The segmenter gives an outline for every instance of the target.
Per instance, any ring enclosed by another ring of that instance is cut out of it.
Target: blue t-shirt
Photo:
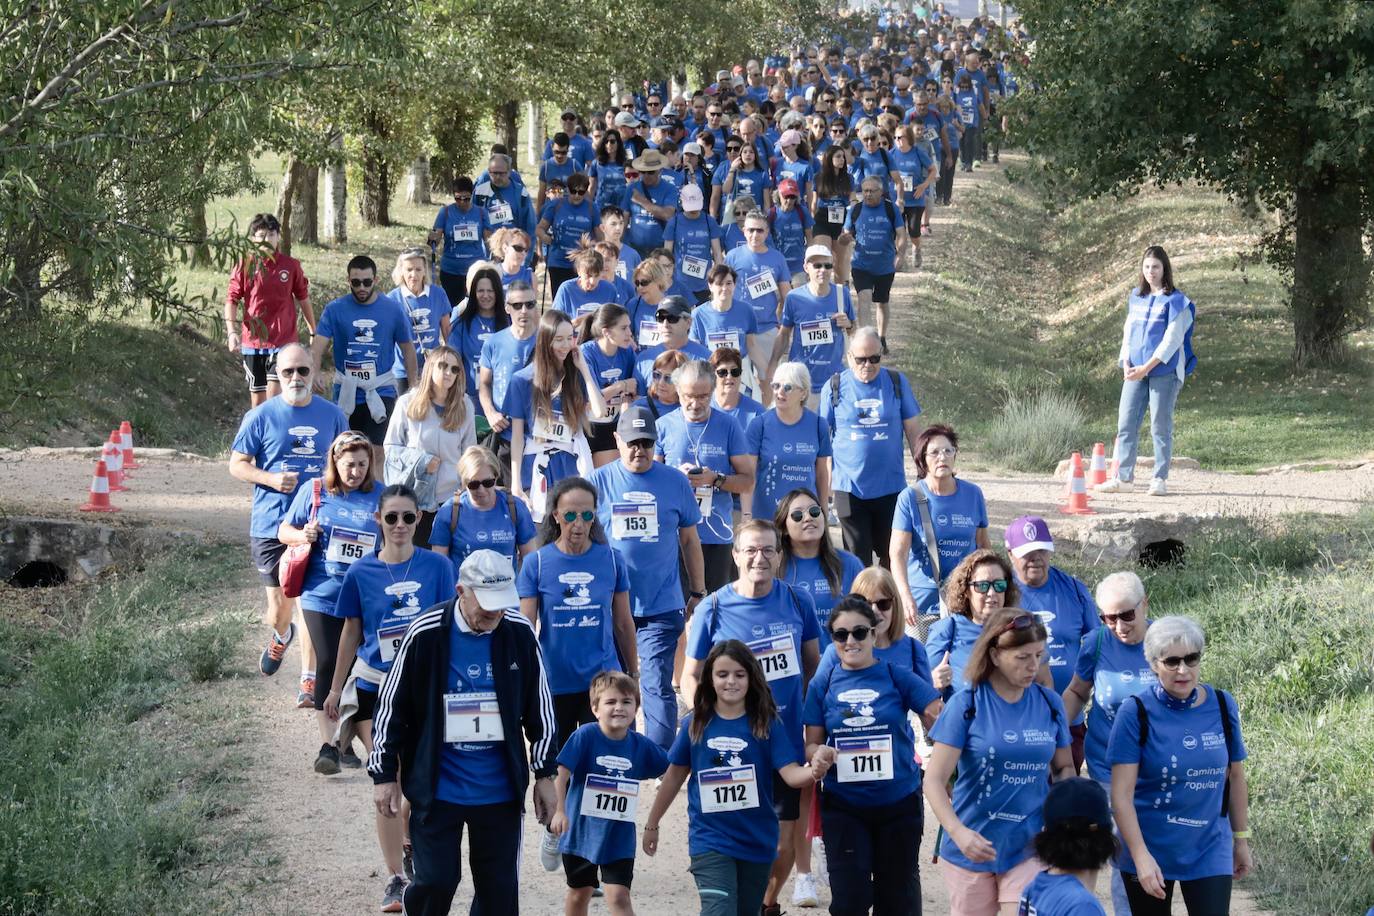
[[[679,530],[701,522],[701,515],[687,477],[678,470],[654,461],[645,473],[631,472],[620,459],[594,470],[589,479],[598,492],[598,515],[612,545],[620,552],[628,566],[632,610],[635,617],[645,617],[682,609],[685,601],[679,571]]]
[[[603,163],[593,161],[588,168],[588,175],[596,181],[595,205],[599,210],[609,205],[621,206],[624,200],[624,193],[626,188],[625,167],[612,162]]]
[[[634,378],[635,353],[630,347],[618,348],[614,354],[608,357],[601,351],[598,341],[590,340],[580,345],[584,360],[600,388],[604,388],[614,383]],[[618,402],[613,402],[608,406],[618,406]]]
[[[702,211],[694,218],[689,218],[684,211],[679,211],[668,221],[663,234],[664,242],[673,244],[674,270],[674,283],[694,293],[708,289],[706,276],[715,261],[712,241],[721,239],[722,233],[721,228],[714,218]]]
[[[776,170],[779,185],[785,177],[790,177],[797,182],[801,200],[805,200],[814,180],[815,170],[810,160],[799,159],[790,161],[779,154],[776,163]]]
[[[956,105],[959,119],[966,128],[976,128],[981,124],[980,93],[977,88],[966,90],[956,89],[953,94],[953,99]]]
[[[757,254],[746,245],[729,250],[724,262],[736,271],[737,277],[733,301],[736,308],[745,308],[752,312],[756,326],[756,333],[764,333],[778,327],[779,290],[782,284],[790,284],[792,272],[784,255],[772,247]]]
[[[1078,659],[1079,646],[1084,636],[1099,627],[1098,609],[1085,583],[1051,565],[1046,583],[1035,589],[1017,579],[1020,595],[1019,607],[1037,614],[1050,636],[1046,649],[1046,661],[1053,679],[1055,691],[1062,695],[1072,679]]]
[[[417,547],[410,559],[403,563],[387,564],[371,553],[352,564],[345,575],[336,602],[337,617],[362,619],[362,640],[356,654],[369,666],[385,672],[390,670],[409,625],[421,611],[452,598],[455,593],[455,573],[447,560],[427,549]],[[377,686],[360,678],[357,682],[358,689],[376,692]],[[340,660],[339,664],[352,664],[351,660]]]
[[[499,740],[443,742],[435,791],[436,798],[456,805],[488,805],[514,800],[515,793],[506,765],[505,752]],[[496,701],[491,656],[491,633],[474,633],[465,626],[460,614],[456,614],[451,628],[446,703],[473,706]],[[504,735],[505,740],[522,741],[521,735]],[[444,728],[446,723],[438,723],[435,727]],[[502,625],[519,625],[503,621]]]
[[[491,509],[483,510],[475,507],[468,492],[464,490],[460,496],[460,510],[458,514],[458,524],[451,537],[450,531],[454,501],[451,497],[443,503],[436,512],[429,540],[430,547],[445,547],[455,575],[468,555],[474,551],[483,549],[496,551],[510,559],[513,565],[518,565],[518,548],[534,539],[537,532],[531,514],[524,501],[512,498],[507,492],[497,491],[495,504]],[[511,522],[511,508],[513,504],[516,523]]]
[[[878,177],[882,182],[883,199],[891,201],[896,197],[890,173],[896,166],[891,160],[891,152],[880,148],[872,152],[862,149],[855,158],[850,171],[855,189],[859,188],[863,180],[870,177]]]
[[[814,218],[809,210],[800,204],[789,210],[779,207],[773,211],[772,230],[772,245],[785,257],[790,277],[804,270],[804,253],[807,246],[807,232],[814,227]]]
[[[836,376],[826,379],[818,400],[820,415],[831,428],[834,453],[832,487],[863,499],[873,499],[900,492],[906,485],[903,457],[905,438],[904,422],[918,416],[921,411],[905,375],[881,369],[872,383],[861,382],[851,369],[838,373],[839,390],[838,405],[832,389]]]
[[[961,823],[984,836],[996,849],[994,861],[977,863],[970,861],[947,834],[941,845],[940,854],[953,864],[970,871],[1004,873],[1034,854],[1029,842],[1042,827],[1042,806],[1050,784],[1051,762],[1056,749],[1070,746],[1069,728],[1060,697],[1034,683],[1016,703],[1008,703],[987,683],[955,693],[930,732],[930,741],[959,749],[958,775],[952,792],[953,807]],[[965,717],[971,703],[976,705],[976,715]]]
[[[352,294],[336,298],[326,306],[317,324],[316,335],[331,338],[333,363],[337,373],[368,379],[375,378],[390,372],[395,362],[398,343],[414,341],[411,323],[402,308],[387,296],[378,296],[372,304],[358,305]],[[395,398],[397,394],[395,385],[386,385],[377,389],[378,396]],[[356,404],[363,404],[367,393],[360,385],[356,394]],[[340,387],[336,382],[334,392],[336,402]]]
[[[653,369],[654,360],[669,348],[664,344],[659,343],[640,350],[636,358],[635,367],[635,373],[639,383],[639,390],[645,392],[649,390]],[[711,354],[705,347],[689,339],[678,349],[689,358],[709,361]]]
[[[837,664],[824,677],[814,677],[808,687],[803,714],[804,725],[824,727],[827,744],[835,748],[839,756],[824,780],[825,791],[848,804],[868,808],[893,804],[921,790],[921,769],[915,764],[914,739],[907,717],[907,711],[919,713],[940,697],[931,685],[910,672],[877,659],[870,667],[851,671]]]
[[[641,178],[625,188],[619,205],[631,215],[624,239],[643,256],[655,248],[661,247],[664,239],[665,221],[661,221],[633,200],[634,194],[638,193],[656,206],[678,207],[678,191],[672,184],[661,180],[652,188],[646,186]]]
[[[751,731],[747,714],[730,720],[714,715],[697,743],[690,740],[691,714],[683,718],[668,754],[669,764],[689,767],[688,792],[689,855],[695,856],[713,852],[748,862],[768,863],[775,859],[779,830],[772,799],[773,773],[793,763],[802,764],[804,760],[795,741],[780,732],[786,727],[776,720],[767,738],[759,739]],[[702,794],[706,794],[709,806],[755,803],[732,810],[703,811]]]
[[[916,483],[926,495],[936,540],[942,576],[941,583],[936,583],[930,561],[918,503],[914,487],[908,487],[899,494],[893,520],[893,530],[912,533],[912,546],[907,565],[908,579],[912,595],[920,610],[925,611],[938,605],[938,587],[963,558],[976,549],[976,531],[988,525],[986,505],[981,489],[972,483],[957,478],[955,493],[947,496],[934,494],[922,479]]]
[[[461,309],[456,306],[451,317],[451,328],[446,344],[460,353],[462,358],[469,392],[476,392],[478,388],[478,369],[484,344],[498,331],[496,318],[474,314],[470,322],[463,322],[460,317]]]
[[[613,597],[630,589],[626,561],[608,545],[593,543],[583,555],[567,555],[554,544],[547,544],[530,556],[521,568],[516,587],[521,598],[536,598],[539,639],[551,694],[586,693],[593,677],[601,671],[622,671],[616,647],[613,623]]]
[[[709,595],[700,603],[689,624],[686,657],[703,661],[715,643],[737,638],[749,647],[762,666],[788,738],[802,747],[803,651],[805,644],[817,642],[820,632],[813,602],[806,592],[775,579],[769,592],[760,598],[750,598],[740,595],[733,584],[728,584]]]
[[[772,187],[766,170],[760,166],[750,170],[740,170],[731,166],[717,169],[712,178],[713,184],[722,188],[722,199],[721,204],[723,209],[726,201],[733,201],[747,195],[753,198],[757,206],[764,207],[764,193]],[[734,174],[734,182],[732,190],[728,194],[724,192],[725,179]]]
[[[557,180],[566,186],[568,178],[583,171],[581,162],[571,154],[571,142],[569,154],[561,164],[551,156],[551,140],[549,149],[539,167],[538,175],[539,181],[547,184]]]
[[[552,307],[574,318],[596,311],[604,304],[619,302],[619,292],[613,284],[604,280],[599,280],[593,290],[589,292],[582,288],[578,279],[571,279],[561,285],[555,295]]]
[[[1071,874],[1056,875],[1042,870],[1026,887],[1020,899],[1018,916],[1107,916],[1106,912],[1093,893]]]
[[[620,245],[619,257],[616,265],[615,272],[617,278],[630,283],[633,291],[632,279],[634,271],[643,260],[638,252],[628,245]]]
[[[531,287],[535,289],[532,269],[524,266],[520,267],[515,273],[510,274],[506,274],[504,266],[500,266],[499,270],[501,277],[503,291],[508,292],[510,285],[517,280],[523,280],[531,284]]]
[[[553,241],[548,247],[548,266],[571,269],[568,252],[578,250],[583,234],[591,234],[599,224],[599,212],[596,206],[584,197],[580,204],[574,205],[568,199],[559,198],[547,201],[540,215],[540,221],[548,224]]]
[[[803,362],[810,372],[812,393],[818,393],[829,378],[844,367],[846,335],[835,323],[833,315],[842,311],[852,324],[855,320],[855,311],[847,287],[832,286],[824,296],[814,295],[807,284],[792,289],[786,297],[780,322],[782,327],[794,329],[791,339],[788,360]]]
[[[1109,782],[1111,773],[1107,758],[1109,739],[1119,710],[1123,702],[1159,683],[1145,656],[1143,640],[1135,645],[1126,645],[1119,640],[1110,627],[1100,627],[1083,636],[1075,673],[1092,686],[1092,706],[1088,713],[1084,751],[1090,777],[1100,782]]]
[[[377,508],[381,486],[375,483],[371,488],[335,495],[322,488],[320,504],[316,518],[322,529],[312,548],[300,599],[300,608],[339,617],[336,604],[339,589],[350,565],[380,547],[381,538],[373,516]],[[310,519],[313,496],[311,486],[298,487],[283,522],[302,529]]]
[[[231,451],[250,456],[258,469],[270,472],[294,472],[299,476],[294,493],[283,493],[259,484],[254,484],[249,533],[251,537],[275,539],[280,522],[285,515],[295,495],[301,490],[311,491],[311,482],[322,475],[328,449],[335,438],[349,427],[347,418],[337,405],[320,396],[313,396],[309,403],[301,407],[294,407],[280,397],[273,397],[245,414],[231,447]]]
[[[434,220],[433,228],[442,232],[444,240],[443,250],[439,266],[442,272],[457,276],[465,276],[467,270],[474,261],[485,258],[487,254],[484,239],[485,225],[484,212],[480,207],[470,205],[466,212],[462,211],[456,203],[450,203],[441,209]]]
[[[1134,792],[1135,809],[1146,845],[1166,880],[1187,880],[1233,874],[1233,841],[1229,818],[1220,814],[1229,763],[1247,759],[1235,698],[1227,694],[1233,745],[1228,749],[1215,688],[1207,687],[1203,704],[1183,709],[1170,709],[1159,697],[1164,688],[1156,685],[1138,695],[1150,723],[1145,747],[1141,749],[1139,711],[1135,701],[1123,703],[1118,709],[1108,748],[1108,763],[1138,763],[1139,770]],[[1128,849],[1123,848],[1118,862],[1122,872],[1137,873]]]
[[[721,407],[713,400],[711,409],[727,414],[736,420],[742,430],[747,431],[754,418],[764,413],[767,409],[759,402],[745,395],[741,394],[735,406],[729,409]]]
[[[771,519],[781,498],[792,489],[804,488],[816,493],[816,461],[832,455],[830,435],[826,424],[811,410],[805,408],[798,422],[789,426],[780,419],[775,409],[769,409],[752,421],[746,432],[748,453],[758,459],[751,514],[758,518]]]
[[[888,646],[874,649],[875,657],[883,660],[895,667],[910,671],[927,684],[933,684],[930,665],[927,659],[926,647],[918,640],[904,634],[899,639]],[[813,680],[839,664],[837,652],[832,641],[824,651]]]
[[[394,289],[385,295],[394,301],[408,317],[411,323],[416,354],[417,371],[423,373],[425,353],[442,343],[440,319],[449,314],[452,308],[446,293],[440,285],[427,285],[419,296],[414,296],[403,286]],[[393,371],[398,378],[406,377],[404,361],[398,349],[394,361]]]
[[[729,309],[724,312],[719,311],[709,302],[698,306],[694,309],[691,320],[690,338],[712,352],[723,347],[732,348],[744,355],[748,354],[748,336],[759,332],[755,310],[737,299],[732,299]]]
[[[656,455],[670,467],[678,468],[685,463],[708,468],[720,474],[728,475],[736,473],[730,459],[748,454],[744,433],[732,416],[712,408],[705,423],[690,422],[679,409],[662,416],[657,425]],[[733,542],[732,493],[705,487],[695,496],[704,517],[697,528],[702,544],[728,544]]]
[[[821,632],[825,630],[834,604],[842,597],[851,592],[854,579],[866,567],[855,555],[844,550],[835,550],[841,562],[841,573],[838,590],[832,590],[829,579],[819,557],[804,558],[795,556],[789,559],[779,578],[807,592],[813,599]]]
[[[901,177],[901,205],[905,207],[922,206],[925,198],[924,192],[919,196],[915,194],[915,189],[925,181],[930,168],[934,163],[927,144],[920,142],[913,145],[910,150],[904,152],[897,148],[890,152],[892,164]]]
[[[535,485],[532,476],[536,446],[534,435],[536,417],[533,400],[534,368],[532,363],[513,374],[507,391],[506,404],[506,415],[513,419],[518,418],[523,421],[525,432],[525,448],[522,466],[522,482],[527,492],[532,492]],[[550,452],[547,468],[547,484],[550,489],[559,481],[579,473],[575,454],[560,448]],[[562,423],[565,419],[562,412],[561,394],[555,392],[550,399],[550,410],[554,416],[544,419],[551,423]],[[585,387],[585,381],[579,376],[577,382]],[[577,433],[569,427],[569,435]]]
[[[925,647],[929,669],[933,669],[942,663],[947,652],[950,656],[949,661],[952,672],[952,684],[943,691],[946,699],[956,690],[968,689],[969,684],[965,677],[965,670],[974,644],[982,633],[982,626],[963,614],[952,614],[933,623],[928,632]]]
[[[578,856],[599,865],[635,858],[636,851],[636,830],[634,822],[583,814],[584,797],[589,790],[592,794],[591,810],[614,810],[630,788],[624,781],[638,782],[659,777],[667,770],[668,758],[663,750],[638,732],[630,731],[619,741],[605,735],[597,722],[581,725],[566,741],[557,758],[559,765],[571,772],[565,806],[569,827],[559,840],[559,852]],[[634,799],[641,800],[636,785]]]
[[[745,238],[739,221],[735,221],[724,227],[722,237],[722,248],[727,253],[748,244]]]
[[[529,363],[537,337],[537,332],[522,340],[515,337],[511,328],[507,327],[489,336],[483,344],[480,359],[480,367],[492,371],[492,402],[501,413],[508,414],[506,399],[510,381],[513,374],[523,368]],[[510,435],[509,428],[500,434],[508,442]],[[481,400],[473,398],[479,405]]]
[[[852,268],[880,276],[895,274],[896,244],[896,232],[904,227],[900,210],[887,199],[874,206],[861,203],[849,209],[844,226],[854,235],[855,243]]]

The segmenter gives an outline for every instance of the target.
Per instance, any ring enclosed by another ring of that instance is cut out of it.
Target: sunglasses
[[[851,636],[858,642],[862,643],[874,632],[875,628],[867,625],[860,625],[848,629],[842,628],[838,628],[831,631],[831,637],[834,642],[842,644],[848,642]]]
[[[835,265],[831,262],[811,262],[811,266],[819,270],[832,270]]]
[[[517,311],[528,309],[534,309],[537,303],[533,300],[514,301],[508,300],[506,304],[511,309]]]
[[[1170,656],[1158,659],[1158,662],[1167,669],[1180,669],[1183,665],[1193,669],[1198,666],[1202,658],[1201,652],[1194,652],[1183,656]]]
[[[562,514],[562,517],[565,522],[571,523],[576,521],[580,518],[584,522],[591,522],[595,517],[595,512],[591,510],[582,510],[581,512],[573,511],[567,511]]]
[[[479,480],[475,479],[467,482],[466,486],[469,491],[475,492],[480,488],[494,488],[497,482],[495,478],[488,478]]]
[[[653,284],[655,281],[648,279],[644,279],[635,279],[633,282],[636,287],[646,287]]]
[[[672,372],[666,372],[655,370],[652,373],[652,379],[656,382],[666,382],[671,381]]]
[[[1018,615],[1002,627],[993,639],[994,647],[998,638],[1002,635],[1008,632],[1028,629],[1036,623],[1037,618],[1029,613]]]
[[[994,592],[998,594],[1002,594],[1006,592],[1009,585],[1008,581],[1003,578],[992,580],[981,580],[971,581],[969,584],[972,589],[980,594],[986,595],[990,592]]]
[[[891,611],[894,605],[894,600],[891,598],[878,598],[869,601],[870,605],[877,610],[886,613]]]
[[[1136,619],[1137,613],[1137,608],[1132,608],[1117,614],[1099,614],[1100,620],[1106,625],[1110,626],[1118,622],[1123,622],[1127,623],[1132,622]]]
[[[716,369],[715,373],[718,378],[724,378],[728,377],[739,378],[742,374],[742,367],[726,368],[722,367]]]
[[[382,518],[386,525],[393,525],[397,524],[398,520],[403,521],[406,526],[413,525],[418,521],[418,515],[414,512],[387,512]]]
[[[728,152],[739,152],[741,149],[741,147],[736,145],[727,145],[726,150]]]
[[[278,369],[278,375],[287,377],[296,376],[302,378],[308,377],[312,371],[309,366],[304,366],[300,367],[286,367]]]
[[[859,365],[879,365],[881,361],[881,353],[869,356],[858,356],[856,355],[852,357],[855,363]]]
[[[672,324],[685,320],[685,316],[663,312],[657,312],[655,317],[658,322],[664,322]]]
[[[472,194],[455,194],[454,197],[455,201],[459,203],[468,203],[472,201]]]
[[[775,382],[771,384],[771,390],[776,393],[778,392],[786,394],[789,394],[798,389],[797,387],[789,383],[781,383]]]
[[[638,439],[627,443],[626,444],[627,449],[645,451],[651,451],[654,446],[654,441],[647,439]]]
[[[806,517],[817,518],[821,516],[822,512],[819,506],[813,505],[805,510],[798,509],[791,511],[789,516],[793,522],[800,522]]]
[[[370,278],[359,279],[357,278],[353,278],[349,281],[352,288],[370,288],[374,283],[374,279]]]

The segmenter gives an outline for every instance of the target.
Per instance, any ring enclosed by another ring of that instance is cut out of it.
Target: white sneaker
[[[555,873],[561,865],[561,857],[559,851],[559,838],[546,829],[540,844],[540,861],[546,871]]]
[[[828,864],[826,856],[826,850],[823,838],[818,836],[812,839],[812,874],[820,886],[829,886]]]
[[[1147,494],[1151,496],[1162,496],[1167,495],[1167,485],[1165,479],[1159,478],[1153,478],[1148,486]]]
[[[1094,492],[1106,493],[1129,492],[1133,487],[1132,482],[1113,477],[1093,487]]]
[[[815,907],[819,905],[816,881],[812,874],[798,873],[795,878],[792,896],[792,905],[799,907]]]

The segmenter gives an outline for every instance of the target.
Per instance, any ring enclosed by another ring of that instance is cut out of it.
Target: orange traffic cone
[[[131,422],[126,420],[121,422],[119,431],[121,440],[123,468],[124,474],[140,467],[135,457]]]
[[[103,446],[102,457],[106,465],[110,492],[118,492],[128,489],[123,486],[122,461],[122,453],[117,429],[111,433],[109,441]]]
[[[1073,452],[1070,461],[1070,474],[1068,483],[1066,504],[1061,507],[1061,512],[1068,514],[1095,514],[1088,506],[1088,501],[1081,452]]]
[[[87,512],[116,512],[120,510],[110,504],[110,491],[106,464],[103,459],[98,459],[96,463],[94,475],[90,489],[88,502],[80,507],[80,511]]]
[[[1089,485],[1094,487],[1105,482],[1107,478],[1105,447],[1104,443],[1098,441],[1093,448],[1090,469]]]

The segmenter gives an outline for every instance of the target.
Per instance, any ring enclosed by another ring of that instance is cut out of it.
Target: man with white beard
[[[278,563],[286,548],[275,535],[298,486],[309,486],[322,474],[327,449],[338,435],[348,429],[348,419],[336,404],[313,393],[312,384],[315,367],[309,351],[297,343],[282,347],[277,356],[277,370],[282,392],[246,413],[232,446],[229,471],[234,478],[254,485],[250,530],[251,555],[267,594],[265,621],[274,630],[259,662],[263,675],[273,675],[279,668],[287,648],[298,631],[292,620],[293,602],[283,595],[278,576]],[[313,664],[303,646],[302,694],[313,693]]]

